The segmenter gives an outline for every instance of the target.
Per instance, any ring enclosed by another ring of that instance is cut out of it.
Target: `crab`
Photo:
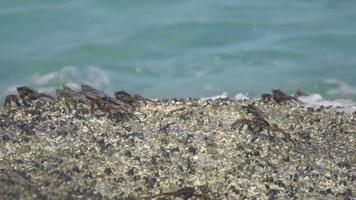
[[[272,95],[275,102],[278,103],[289,101],[295,100],[296,101],[300,101],[295,97],[286,95],[282,90],[278,89],[272,91]]]
[[[71,104],[75,109],[78,107],[78,104],[89,104],[90,102],[85,95],[78,91],[76,91],[66,86],[63,86],[63,87],[56,90],[56,93],[58,101],[63,101],[68,108],[69,108]]]
[[[89,85],[81,85],[81,93],[90,99],[96,98],[99,97],[106,97],[109,96],[102,91],[97,89],[96,89],[93,87]]]
[[[269,137],[269,138],[273,138],[272,136],[272,132],[275,137],[276,133],[281,133],[287,138],[289,138],[288,134],[282,129],[278,127],[275,123],[269,124],[266,120],[262,119],[254,118],[253,120],[249,119],[242,118],[235,121],[231,126],[232,129],[234,129],[238,126],[239,126],[239,130],[238,128],[239,134],[243,128],[247,125],[250,130],[256,130],[261,131],[266,130]]]
[[[106,95],[105,93],[94,88],[88,85],[82,85],[81,88],[81,93],[87,97],[90,101],[90,113],[93,117],[95,114],[96,107],[108,113],[112,116],[115,116],[115,114],[125,114],[131,118],[140,121],[138,117],[137,116],[133,114],[136,110],[134,107],[119,100],[117,100],[111,97]]]
[[[100,98],[92,99],[91,101],[90,108],[90,112],[93,117],[95,113],[95,108],[96,106],[100,109],[108,113],[112,117],[117,117],[119,113],[119,117],[126,116],[127,116],[132,119],[139,121],[141,121],[134,113],[136,110],[133,108],[125,104],[119,104],[115,102],[112,101],[111,98],[105,97],[98,97]]]
[[[277,126],[278,125],[274,123],[270,123],[264,119],[266,115],[263,111],[256,106],[251,104],[250,104],[246,106],[242,106],[242,108],[246,110],[246,112],[252,114],[252,119],[247,119],[246,117],[242,117],[242,118],[237,120],[233,123],[231,124],[231,128],[234,129],[238,126],[238,132],[240,133],[245,126],[247,126],[249,130],[261,132],[261,131],[266,130],[269,137],[270,138],[272,138],[272,133],[273,133],[275,137],[276,133],[281,133],[285,136],[283,137],[290,139],[289,135],[282,129]]]
[[[272,95],[267,93],[263,93],[261,96],[262,100],[267,101],[271,101],[272,99]]]
[[[261,119],[265,118],[266,116],[267,115],[263,112],[265,111],[263,111],[256,106],[252,104],[250,104],[246,106],[242,106],[242,108],[246,110],[247,113],[251,113],[254,117]]]
[[[114,94],[117,99],[123,102],[132,106],[133,107],[137,107],[139,106],[139,102],[142,101],[146,106],[147,102],[150,102],[154,103],[156,102],[152,100],[142,96],[138,95],[132,95],[123,90],[119,91],[118,91]]]
[[[265,101],[272,101],[272,100],[277,103],[288,102],[286,101],[291,101],[295,103],[301,103],[301,102],[297,97],[306,95],[305,93],[299,90],[297,92],[295,96],[290,96],[284,93],[282,90],[278,89],[274,89],[273,91],[272,89],[272,94],[267,93],[263,93],[261,96],[262,100]]]
[[[25,86],[20,86],[22,87],[17,87],[17,90],[22,101],[25,106],[27,106],[31,105],[27,103],[34,101],[32,100],[37,100],[43,98],[47,98],[53,101],[55,101],[57,100],[53,97],[49,95],[42,93],[40,93],[33,89],[29,87]]]
[[[126,112],[132,112],[135,110],[123,104],[119,104],[115,102],[113,102],[110,98],[106,97],[98,97],[94,99],[91,99],[90,108],[90,112],[93,116],[95,111],[95,106],[99,107],[98,108],[106,111],[109,112],[112,110],[120,110]]]
[[[53,101],[55,101],[57,100],[53,97],[49,95],[42,93],[40,93],[33,89],[29,87],[25,86],[20,86],[22,87],[17,87],[17,92],[18,90],[19,95],[10,94],[5,97],[4,107],[11,106],[12,101],[13,102],[19,107],[23,105],[20,102],[21,99],[24,106],[30,106],[30,104],[32,101],[40,99],[45,98],[49,99]]]
[[[18,95],[10,94],[12,95],[7,95],[5,98],[4,107],[11,107],[11,103],[13,102],[19,107],[21,106],[20,101],[20,97]]]

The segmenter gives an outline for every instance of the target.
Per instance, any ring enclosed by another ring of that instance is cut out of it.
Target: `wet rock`
[[[0,136],[1,140],[1,141],[6,142],[10,141],[11,139],[8,135],[4,134]]]
[[[144,177],[146,187],[149,189],[154,189],[152,188],[156,185],[157,181],[155,177]]]
[[[337,163],[337,166],[341,168],[351,169],[352,167],[351,168],[351,163],[350,162],[346,160],[347,161],[342,161]]]
[[[280,190],[273,189],[269,189],[267,193],[268,199],[272,200],[277,199],[277,198],[279,191]]]
[[[112,172],[111,168],[106,168],[104,171],[105,174],[110,175],[112,174]]]
[[[289,100],[279,104],[252,99],[240,101],[229,99],[213,100],[191,99],[177,99],[173,101],[141,102],[136,104],[134,113],[110,111],[110,106],[96,105],[97,111],[93,117],[90,112],[91,102],[85,95],[84,101],[69,106],[64,102],[34,101],[27,106],[8,109],[0,109],[0,156],[1,160],[0,179],[0,199],[26,199],[33,196],[37,199],[52,197],[56,199],[138,199],[155,194],[164,194],[155,199],[192,199],[196,198],[217,199],[267,199],[288,198],[293,199],[304,197],[352,199],[352,191],[356,178],[352,171],[353,148],[355,116],[345,113],[337,113],[334,108],[328,107],[317,110],[305,108]],[[252,120],[240,130],[231,129],[231,124],[240,119]],[[100,94],[89,89],[85,89],[90,97]],[[280,132],[276,131],[277,126]]]

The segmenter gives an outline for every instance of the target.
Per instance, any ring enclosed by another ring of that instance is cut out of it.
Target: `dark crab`
[[[107,113],[111,116],[115,116],[118,112],[120,114],[124,114],[129,117],[140,121],[138,117],[137,116],[133,114],[136,110],[135,108],[119,100],[117,100],[107,95],[103,92],[92,87],[88,85],[82,85],[81,88],[81,93],[87,97],[90,101],[90,112],[92,116],[94,116],[96,108],[97,107],[101,110]]]
[[[49,95],[42,93],[38,92],[35,90],[29,87],[25,86],[20,86],[22,87],[17,87],[17,90],[19,94],[19,96],[15,95],[12,94],[5,97],[5,101],[4,106],[11,106],[11,103],[14,102],[17,106],[21,106],[20,99],[22,100],[23,105],[28,106],[30,106],[32,102],[32,101],[41,99],[42,101],[44,97],[53,101],[55,101],[57,100],[53,97]]]
[[[247,113],[251,113],[254,117],[251,119],[242,118],[237,120],[233,123],[232,122],[231,128],[234,129],[238,127],[238,131],[241,132],[242,129],[246,126],[253,132],[260,132],[266,130],[269,137],[269,138],[273,138],[271,134],[272,133],[282,133],[286,139],[290,139],[289,135],[282,129],[277,126],[276,124],[272,123],[271,124],[267,121],[265,120],[266,114],[260,109],[257,106],[250,104],[246,106],[242,106],[242,107]]]
[[[21,106],[20,101],[20,97],[17,95],[10,94],[12,95],[7,95],[5,98],[4,107],[11,107],[11,103],[13,102],[19,107]]]
[[[290,96],[286,94],[281,90],[280,89],[276,89],[272,91],[272,95],[273,99],[276,103],[280,103],[288,101],[293,101],[293,100],[298,102],[299,101],[296,97],[292,96]]]
[[[82,85],[81,88],[81,93],[87,97],[90,101],[92,101],[96,99],[104,99],[106,103],[107,102],[110,102],[117,105],[125,105],[129,107],[132,107],[132,109],[134,109],[133,107],[124,102],[118,99],[112,97],[103,92],[104,91],[98,90],[88,85]]]
[[[290,96],[284,93],[282,90],[278,89],[274,89],[273,91],[272,89],[272,94],[266,93],[262,94],[261,97],[263,101],[272,101],[272,100],[277,103],[289,102],[290,101],[296,103],[302,103],[298,98],[299,96],[303,96],[307,95],[303,92],[299,90],[297,92],[295,96]]]
[[[90,103],[86,96],[79,91],[76,91],[66,86],[63,86],[63,87],[56,90],[56,93],[58,101],[63,101],[68,108],[72,105],[74,108],[75,109],[80,105],[84,104],[89,105]]]
[[[282,129],[277,126],[277,125],[273,123],[271,124],[266,121],[267,120],[257,118],[251,119],[247,119],[243,118],[235,121],[231,126],[232,129],[239,127],[238,131],[241,132],[242,129],[247,125],[249,129],[250,130],[254,132],[257,131],[259,132],[264,130],[268,132],[267,133],[270,139],[273,138],[271,134],[272,132],[275,136],[276,133],[282,133],[286,139],[290,139],[289,135]]]
[[[252,114],[257,118],[262,119],[266,117],[266,116],[265,112],[260,109],[256,106],[252,104],[250,104],[246,106],[242,106],[242,108],[246,110],[247,113],[251,113]]]
[[[90,108],[90,112],[93,117],[95,113],[95,107],[97,107],[101,110],[107,113],[109,113],[109,116],[112,118],[117,118],[117,116],[121,117],[123,116],[127,116],[132,119],[140,121],[140,120],[135,114],[134,116],[135,109],[125,104],[119,104],[115,102],[112,101],[110,97],[99,97],[91,100]]]
[[[146,106],[147,102],[150,102],[154,103],[156,102],[152,100],[142,96],[138,95],[132,95],[123,90],[119,91],[118,91],[114,94],[117,99],[127,104],[128,104],[133,107],[138,107],[140,103],[141,102],[143,102]]]
[[[271,101],[272,99],[272,95],[268,93],[265,93],[261,95],[262,100],[267,101]]]
[[[97,89],[96,89],[93,87],[89,85],[81,85],[81,93],[83,94],[90,99],[92,99],[100,97],[107,97],[108,95],[102,91]]]
[[[28,106],[31,105],[27,103],[34,101],[35,100],[36,100],[40,99],[45,98],[49,99],[55,102],[56,100],[55,98],[49,95],[42,93],[39,92],[34,89],[31,88],[26,86],[20,86],[22,87],[17,87],[17,90],[19,94],[21,99],[22,99],[24,105]]]

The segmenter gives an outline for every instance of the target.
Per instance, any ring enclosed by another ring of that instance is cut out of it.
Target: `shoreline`
[[[289,102],[279,104],[255,99],[240,100],[224,99],[209,100],[193,99],[176,99],[154,102],[140,103],[134,113],[137,119],[128,116],[124,113],[109,113],[100,108],[96,110],[94,116],[90,112],[90,105],[83,104],[74,109],[62,102],[36,101],[29,107],[0,108],[0,161],[0,197],[15,199],[85,199],[91,197],[98,199],[142,199],[146,198],[183,199],[195,198],[216,199],[283,199],[324,198],[351,199],[356,178],[353,168],[355,149],[356,115],[340,112],[331,107],[309,108]],[[263,119],[246,110],[248,105],[253,105],[263,112]],[[268,125],[260,125],[262,120],[266,121]]]

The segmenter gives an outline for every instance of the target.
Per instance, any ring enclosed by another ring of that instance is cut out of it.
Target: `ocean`
[[[115,90],[123,90],[153,98],[192,97],[202,97],[218,95],[223,93],[233,97],[238,93],[250,97],[258,97],[263,93],[279,88],[291,94],[300,89],[310,94],[316,94],[325,100],[345,99],[349,102],[356,100],[356,0],[276,0],[272,1],[254,0],[183,0],[179,1],[163,0],[144,1],[114,0],[99,1],[87,0],[70,0],[55,1],[33,0],[2,0],[0,9],[0,96],[16,92],[16,86],[27,85],[52,94],[55,88],[65,85],[76,88],[81,84],[89,84],[105,91],[110,94]]]

